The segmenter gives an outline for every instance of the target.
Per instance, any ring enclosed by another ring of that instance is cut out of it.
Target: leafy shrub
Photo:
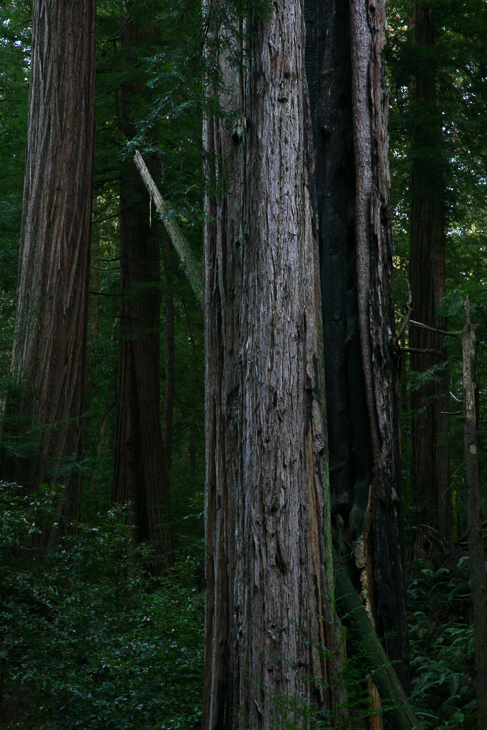
[[[467,729],[476,727],[476,703],[475,699],[473,625],[468,619],[470,591],[468,575],[465,571],[465,558],[461,558],[455,569],[444,567],[436,568],[426,560],[418,561],[415,577],[409,587],[411,665],[412,669],[412,701],[423,721],[421,728],[458,728]]]
[[[0,654],[3,682],[0,712],[0,723],[4,728],[96,729],[156,728],[170,730],[199,727],[202,699],[203,610],[202,595],[178,581],[178,570],[156,581],[145,574],[132,550],[130,536],[119,509],[111,510],[92,525],[80,525],[78,535],[64,539],[48,556],[39,554],[31,538],[48,519],[55,519],[56,507],[50,495],[34,497],[10,485],[0,484],[0,506],[3,519],[0,541]]]

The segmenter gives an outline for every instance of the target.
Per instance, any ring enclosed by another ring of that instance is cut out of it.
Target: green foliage
[[[27,117],[30,44],[30,4],[6,0],[0,6],[0,165],[2,172],[0,176],[0,320],[2,324],[0,332],[0,392],[7,388],[6,376],[9,370],[15,312],[16,281],[18,262],[18,244],[21,221],[25,152],[27,128]]]
[[[470,615],[470,590],[465,558],[460,558],[455,568],[442,567],[437,568],[430,562],[420,559],[415,569],[414,579],[409,584],[410,643],[412,659],[412,701],[416,708],[417,715],[422,719],[421,729],[427,730],[439,727],[452,728],[476,728],[476,708],[475,693],[473,628]]]
[[[48,493],[33,497],[19,487],[0,483],[1,530],[0,537],[0,660],[3,679],[0,722],[4,728],[25,727],[43,729],[96,728],[100,730],[151,727],[168,730],[197,727],[201,713],[203,626],[202,596],[183,578],[193,570],[192,560],[186,560],[176,566],[175,571],[156,582],[144,574],[120,510],[109,510],[90,526],[80,525],[78,534],[66,539],[47,556],[41,556],[35,547],[35,536],[47,521],[57,519],[56,499]]]

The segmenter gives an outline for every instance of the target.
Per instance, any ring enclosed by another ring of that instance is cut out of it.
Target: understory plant
[[[64,539],[46,555],[35,547],[37,533],[47,521],[56,519],[56,499],[48,492],[36,497],[17,486],[0,483],[0,665],[1,669],[0,724],[3,728],[123,730],[130,728],[188,729],[198,727],[201,721],[203,654],[203,595],[179,575],[192,572],[187,559],[182,560],[171,572],[156,581],[145,570],[151,555],[134,553],[128,528],[124,525],[123,510],[115,509],[99,515],[93,524],[78,526],[77,534]]]

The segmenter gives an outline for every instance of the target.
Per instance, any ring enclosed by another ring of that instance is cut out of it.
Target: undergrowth
[[[147,575],[132,549],[130,537],[120,509],[112,509],[89,525],[79,525],[78,534],[62,540],[55,550],[44,556],[34,547],[36,535],[49,519],[55,519],[56,509],[49,494],[34,496],[21,489],[0,482],[0,725],[5,728],[112,730],[130,728],[187,729],[199,727],[201,722],[203,655],[203,596],[193,588],[187,577],[194,570],[190,560],[181,560],[168,576],[156,580]]]
[[[454,555],[443,561],[423,559],[418,560],[413,568],[408,590],[408,603],[412,680],[411,700],[417,715],[421,720],[421,730],[432,730],[438,728],[446,728],[467,730],[476,728],[473,625],[471,617],[471,602],[468,563],[468,556]]]

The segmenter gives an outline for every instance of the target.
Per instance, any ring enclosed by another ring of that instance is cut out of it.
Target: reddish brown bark
[[[445,184],[441,145],[441,116],[436,97],[436,72],[434,58],[434,23],[432,11],[417,3],[415,9],[416,44],[423,50],[422,61],[417,70],[415,84],[416,123],[412,144],[413,163],[412,182],[410,283],[412,299],[412,319],[433,328],[446,329],[446,320],[438,312],[445,290]],[[443,367],[422,386],[411,390],[412,435],[411,487],[413,499],[421,508],[422,520],[439,528],[448,540],[451,532],[451,497],[449,489],[448,422],[449,379],[447,370]],[[410,330],[411,370],[417,373],[423,373],[446,362],[446,352],[441,335],[433,331],[412,326]],[[436,350],[438,354],[421,352],[421,350]]]
[[[32,21],[33,27],[29,120],[15,337],[12,361],[12,373],[16,390],[9,400],[3,436],[8,445],[1,462],[1,476],[35,488],[41,483],[66,485],[64,515],[69,521],[78,519],[82,484],[78,472],[72,466],[82,457],[83,425],[86,391],[86,353],[89,257],[91,228],[95,69],[95,0],[83,0],[79,2],[34,0]],[[22,459],[22,450],[27,443],[33,448],[30,454]]]

